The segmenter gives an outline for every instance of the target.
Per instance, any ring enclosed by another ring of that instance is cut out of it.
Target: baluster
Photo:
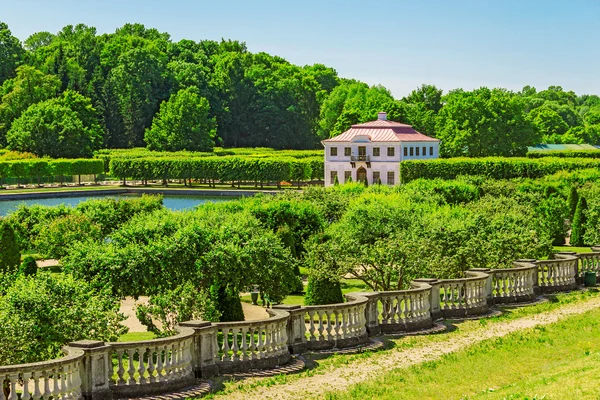
[[[222,361],[226,360],[229,356],[229,348],[230,350],[229,341],[229,328],[223,328],[222,331],[223,336],[222,351]]]
[[[60,369],[60,391],[63,396],[63,398],[68,397],[66,396],[68,393],[68,389],[66,383],[66,375],[67,371],[65,366],[61,366]]]
[[[387,298],[381,298],[382,309],[381,316],[382,321],[380,322],[383,324],[387,324],[389,319],[389,313],[388,306],[389,298],[385,297]]]
[[[238,337],[237,339],[238,333],[238,329],[239,328],[236,327],[232,328],[232,345],[231,349],[232,351],[231,361],[235,361],[239,360],[239,354]]]
[[[152,383],[156,382],[155,371],[156,370],[154,360],[154,348],[148,348],[148,370],[147,368],[148,376],[148,380],[151,384]]]
[[[34,371],[31,374],[31,378],[29,379],[33,380],[33,384],[32,399],[37,400],[41,397],[41,394],[39,389],[38,378],[38,373]]]
[[[251,354],[250,355],[250,359],[254,361],[257,357],[257,352],[255,340],[255,329],[253,326],[250,330],[250,342],[249,346]]]
[[[344,339],[348,337],[348,316],[349,310],[344,308],[341,312],[341,319],[340,328],[341,334],[340,338]]]
[[[74,392],[74,384],[73,365],[68,365],[64,367],[66,378],[66,389],[64,392],[66,398],[70,400],[74,398],[73,394]]]
[[[137,370],[139,377],[140,383],[143,383],[145,380],[145,375],[146,367],[144,362],[144,358],[145,350],[147,350],[143,348],[139,348],[137,349],[139,360],[139,362]]]
[[[163,350],[160,346],[157,349],[157,368],[156,366],[157,378],[158,382],[165,382],[165,375],[163,359]]]
[[[29,378],[30,380],[31,373],[27,372],[22,373],[23,385],[23,391],[21,396],[21,400],[27,400],[31,399],[31,396],[29,386]]]
[[[265,358],[266,354],[265,341],[266,343],[266,334],[265,327],[261,325],[258,329],[258,331],[259,337],[258,335],[259,342],[258,347],[259,345],[259,357],[257,358],[261,359]]]
[[[43,390],[42,397],[46,399],[51,396],[50,384],[50,380],[49,375],[47,370],[42,371],[43,386]]]
[[[272,330],[270,324],[267,323],[265,326],[265,348],[266,356],[268,357],[272,355]]]
[[[59,394],[60,394],[59,383],[59,371],[57,368],[53,368],[52,371],[52,381],[53,381],[51,394],[53,398],[58,398]]]
[[[249,359],[248,354],[248,348],[247,337],[249,329],[248,327],[242,327],[241,330],[242,339],[241,344],[241,358],[245,361]]]
[[[325,332],[327,335],[326,339],[327,341],[331,341],[333,340],[332,331],[332,312],[329,310],[325,310],[324,313],[324,320],[326,324],[325,328]]]
[[[172,355],[171,353],[168,345],[164,345],[164,365],[163,363],[164,370],[164,381],[167,382],[170,378],[170,376],[172,372],[172,358],[171,360]]]
[[[135,355],[135,350],[133,349],[127,349],[128,359],[128,385],[132,385],[136,384],[135,375],[135,359],[134,361]]]
[[[324,338],[323,336],[324,328],[322,318],[323,320],[323,312],[322,310],[318,310],[317,312],[319,325],[318,328],[319,339],[321,342]]]
[[[315,335],[315,330],[314,317],[315,313],[314,310],[310,310],[308,311],[309,321],[309,329],[310,341],[312,342],[316,340]]]

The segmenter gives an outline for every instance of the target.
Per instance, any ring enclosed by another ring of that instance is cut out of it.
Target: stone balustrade
[[[519,260],[509,269],[471,269],[461,279],[416,279],[409,290],[347,294],[345,303],[304,307],[280,305],[267,310],[270,317],[262,320],[214,323],[202,321],[190,321],[180,324],[176,336],[145,341],[116,343],[86,340],[71,343],[64,348],[65,356],[59,359],[29,364],[0,367],[0,372],[6,400],[77,399],[98,400],[168,393],[192,384],[194,379],[241,371],[270,368],[290,362],[291,355],[311,350],[334,350],[364,344],[370,336],[428,330],[438,318],[458,318],[482,316],[489,312],[489,305],[526,302],[534,299],[537,294],[575,289],[578,278],[585,272],[599,273],[600,247],[596,247],[596,252],[584,254],[557,253],[552,260]]]
[[[537,266],[534,260],[521,260],[513,262],[514,268],[490,270],[492,278],[492,289],[491,293],[494,304],[512,303],[516,303],[532,301],[536,297],[534,281],[537,282]]]
[[[540,260],[536,262],[538,269],[538,283],[541,293],[547,293],[572,290],[577,287],[576,279],[578,275],[578,257],[572,253],[557,253],[554,260]]]
[[[112,392],[119,396],[144,395],[160,392],[165,386],[173,390],[188,386],[195,380],[192,365],[192,349],[194,330],[186,327],[181,327],[177,335],[165,338],[144,341],[109,343],[112,366],[109,370],[109,385]]]
[[[249,321],[214,323],[218,345],[217,365],[220,373],[228,373],[242,371],[252,368],[270,368],[287,363],[290,359],[290,354],[288,350],[287,324],[290,314],[284,310],[266,309],[272,318],[255,321]]]
[[[68,400],[81,398],[81,372],[84,353],[81,349],[65,347],[65,356],[56,360],[34,363],[0,367],[0,376],[3,383],[4,396],[6,400],[34,400],[63,399]]]
[[[439,281],[440,303],[441,313],[444,318],[457,318],[484,314],[489,311],[488,302],[488,295],[489,291],[487,289],[489,274],[481,271],[470,270],[466,272],[467,277],[460,279],[447,279]]]
[[[305,323],[301,329],[300,335],[304,336],[308,349],[313,350],[318,350],[334,348],[341,348],[358,345],[368,341],[368,336],[365,324],[365,311],[366,305],[369,299],[358,294],[351,294],[346,296],[348,301],[344,303],[327,305],[307,306],[301,308]]]
[[[597,276],[600,272],[600,246],[598,250],[590,253],[582,253],[578,254],[579,261],[579,265],[578,274],[581,278],[587,272],[594,272]]]

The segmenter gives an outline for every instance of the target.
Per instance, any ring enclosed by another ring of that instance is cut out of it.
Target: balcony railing
[[[355,162],[358,161],[370,162],[370,156],[368,155],[352,155],[351,157],[351,161]]]

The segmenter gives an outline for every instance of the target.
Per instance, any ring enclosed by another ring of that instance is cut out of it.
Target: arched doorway
[[[360,167],[357,171],[357,182],[361,182],[363,183],[367,182],[367,172],[365,168],[364,167]]]

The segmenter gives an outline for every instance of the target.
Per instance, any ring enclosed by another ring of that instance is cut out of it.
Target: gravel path
[[[349,389],[351,385],[385,374],[387,371],[437,359],[446,354],[458,351],[472,345],[485,340],[504,336],[508,334],[537,326],[551,324],[569,316],[582,314],[593,309],[600,308],[600,298],[595,298],[574,304],[566,305],[551,311],[510,321],[489,324],[480,329],[453,336],[452,340],[430,343],[425,346],[396,351],[392,350],[370,358],[354,361],[350,364],[307,377],[302,377],[285,384],[278,384],[267,387],[260,387],[216,396],[215,399],[246,399],[250,398],[273,399],[291,399],[318,398],[328,391]],[[252,383],[248,379],[245,383]]]

